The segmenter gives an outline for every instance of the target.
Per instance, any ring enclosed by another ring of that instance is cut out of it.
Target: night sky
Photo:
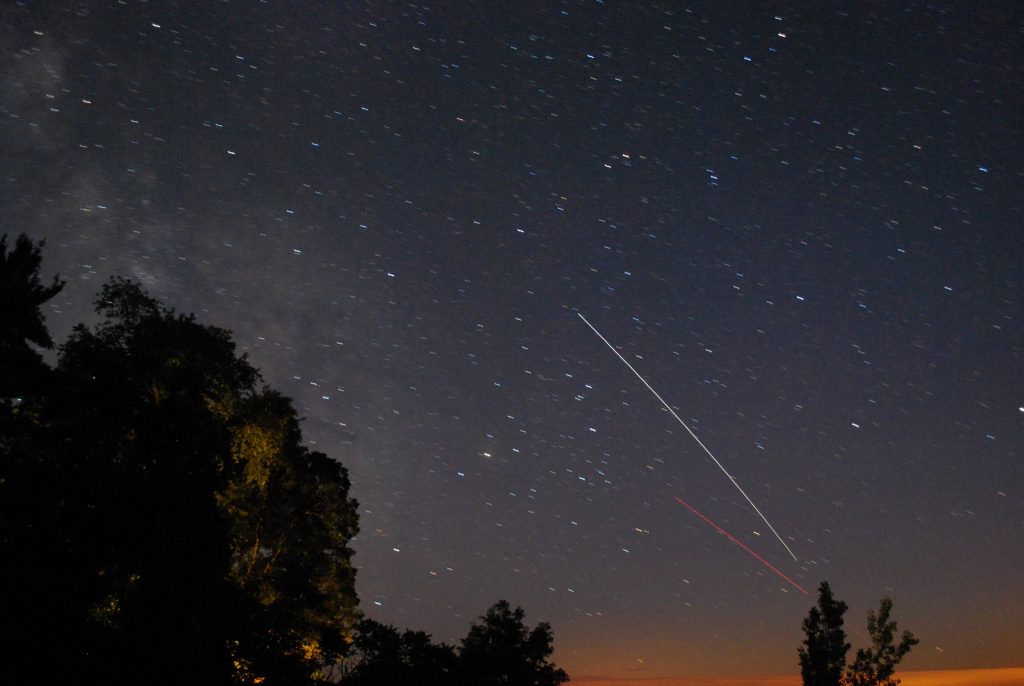
[[[361,605],[371,617],[456,642],[487,607],[504,597],[555,629],[555,661],[572,675],[703,676],[796,672],[800,624],[822,579],[849,605],[850,641],[863,646],[866,612],[889,593],[899,622],[922,638],[903,666],[924,669],[1020,665],[1024,599],[1024,363],[1021,294],[1024,259],[1024,10],[1020,3],[702,3],[602,1],[60,1],[3,3],[0,20],[0,231],[46,239],[43,270],[69,282],[44,313],[57,341],[89,314],[94,294],[109,275],[133,276],[162,301],[229,330],[270,384],[296,400],[307,441],[348,466],[360,504],[361,532],[355,544]],[[702,440],[795,553],[795,561],[710,456],[577,315],[597,327]],[[803,593],[675,500],[687,502],[809,592]]]

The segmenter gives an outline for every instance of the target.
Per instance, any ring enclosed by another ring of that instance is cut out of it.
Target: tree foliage
[[[289,654],[302,657],[313,665],[335,663],[345,654],[351,631],[358,617],[350,543],[358,528],[355,504],[348,496],[350,484],[345,470],[324,454],[307,450],[301,443],[301,433],[289,400],[271,390],[265,389],[249,397],[227,415],[236,417],[231,424],[231,469],[234,476],[215,498],[232,523],[230,578],[263,608],[264,620],[272,629],[272,639]]]
[[[843,627],[843,616],[848,607],[845,602],[835,600],[827,582],[821,583],[817,605],[811,609],[803,624],[805,638],[799,654],[804,686],[897,686],[901,682],[894,677],[895,667],[919,640],[910,632],[905,630],[896,644],[897,623],[891,620],[892,600],[886,596],[882,598],[878,612],[869,611],[867,625],[871,646],[857,650],[855,661],[847,668],[846,655],[851,645],[846,642]]]
[[[352,665],[343,682],[346,686],[374,686],[382,684],[416,684],[420,686],[440,686],[455,683],[458,663],[455,650],[447,644],[434,644],[429,635],[421,631],[407,630],[401,633],[392,626],[365,619],[359,623],[353,645]]]
[[[851,645],[846,642],[843,616],[848,608],[846,603],[834,599],[829,584],[823,581],[819,588],[819,595],[817,605],[811,609],[802,626],[805,637],[799,652],[801,671],[804,686],[840,686],[846,660],[846,654]]]
[[[542,622],[531,630],[523,622],[524,612],[521,607],[512,609],[507,601],[501,600],[494,605],[480,618],[481,622],[472,625],[467,636],[462,641],[459,656],[464,683],[480,686],[556,686],[568,680],[566,673],[547,660],[553,651],[553,636],[550,625]]]
[[[553,648],[553,636],[550,626],[543,622],[531,629],[523,622],[525,614],[521,607],[512,608],[507,601],[502,600],[490,607],[477,623],[473,624],[457,650],[445,644],[433,644],[428,633],[409,631],[401,633],[393,627],[368,620],[360,622],[355,638],[353,651],[346,665],[347,671],[342,683],[348,686],[372,686],[388,684],[420,684],[428,686],[557,686],[569,680],[565,672],[549,661]]]
[[[23,234],[16,238],[13,248],[8,250],[6,233],[0,237],[0,398],[8,398],[30,389],[33,383],[37,384],[44,367],[41,356],[31,347],[52,348],[53,344],[44,322],[40,307],[63,289],[64,282],[55,277],[50,286],[44,286],[39,275],[42,243],[35,244]]]
[[[0,239],[0,324],[0,339],[5,344],[27,341],[44,348],[51,348],[53,344],[39,307],[62,290],[65,283],[55,276],[50,286],[43,286],[39,276],[42,242],[35,244],[23,233],[16,238],[13,249],[8,251],[6,233]]]
[[[103,321],[95,327],[77,326],[60,350],[56,368],[18,388],[18,403],[4,401],[0,439],[0,587],[5,635],[14,636],[1,669],[19,673],[46,665],[49,681],[72,678],[114,683],[304,683],[320,679],[325,667],[343,658],[358,614],[349,542],[357,531],[357,511],[345,469],[325,455],[304,448],[296,413],[287,398],[259,385],[258,372],[237,351],[229,333],[163,307],[133,282],[115,278],[104,286],[95,306]],[[20,238],[14,251],[0,262],[2,288],[19,298],[14,317],[3,319],[3,350],[51,343],[37,308],[60,289],[39,285],[39,248]]]
[[[908,630],[903,632],[898,643],[894,642],[897,632],[897,622],[890,620],[892,602],[889,597],[883,597],[878,612],[869,611],[867,627],[871,643],[869,648],[858,649],[854,663],[848,668],[846,683],[850,686],[898,686],[900,680],[894,677],[895,667],[919,640]]]

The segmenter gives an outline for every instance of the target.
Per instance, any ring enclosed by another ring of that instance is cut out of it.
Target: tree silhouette
[[[0,237],[0,398],[8,398],[31,389],[32,384],[38,384],[38,377],[45,367],[41,357],[30,344],[43,348],[53,348],[53,343],[46,328],[40,307],[62,290],[64,283],[55,276],[50,286],[43,286],[39,276],[42,241],[37,245],[22,233],[16,238],[13,249],[8,251],[6,233]]]
[[[895,667],[919,640],[909,631],[904,631],[898,644],[894,643],[898,623],[889,619],[893,604],[889,597],[882,597],[878,612],[869,611],[867,628],[872,644],[869,648],[858,649],[855,660],[847,672],[846,683],[850,686],[898,686],[901,680],[894,678]]]
[[[70,568],[82,592],[68,623],[77,628],[81,667],[127,682],[133,674],[148,674],[152,684],[202,674],[213,683],[226,683],[233,677],[233,642],[249,643],[246,617],[252,613],[242,592],[228,581],[230,524],[218,506],[214,495],[230,481],[230,435],[228,423],[210,409],[215,403],[252,394],[258,375],[245,360],[236,356],[228,331],[199,325],[192,318],[165,309],[132,282],[116,278],[104,285],[95,307],[104,318],[93,330],[79,324],[61,350],[57,370],[61,391],[48,398],[44,410],[56,435],[68,448],[51,447],[65,490]]]
[[[550,626],[543,622],[530,631],[523,622],[524,612],[520,606],[513,611],[508,602],[501,599],[481,617],[481,623],[472,625],[467,636],[463,639],[459,654],[460,670],[463,683],[478,686],[556,686],[569,680],[566,673],[548,661],[553,649],[553,636]]]
[[[365,619],[358,624],[354,640],[352,666],[342,682],[347,686],[374,686],[384,684],[416,684],[420,686],[441,686],[454,683],[457,664],[456,653],[450,645],[432,643],[429,635],[421,631],[407,631],[400,633],[392,626]]]
[[[0,447],[0,545],[4,634],[14,635],[0,672],[21,673],[47,665],[47,678],[142,684],[253,682],[299,684],[320,679],[323,669],[343,657],[358,612],[349,542],[357,530],[357,511],[345,470],[336,462],[302,446],[298,420],[289,400],[270,390],[258,388],[259,376],[245,358],[237,355],[229,333],[163,307],[133,282],[115,278],[103,287],[96,306],[103,319],[95,328],[76,327],[60,352],[52,383],[21,390],[17,407],[6,402]],[[14,284],[36,306],[51,289],[34,289],[39,255],[18,246],[30,264],[27,288]],[[16,330],[32,343],[49,342],[33,325],[42,319],[24,315]],[[58,643],[61,660],[52,659]]]
[[[16,238],[14,249],[8,252],[6,233],[0,237],[0,324],[0,338],[5,344],[12,340],[25,340],[45,348],[51,348],[53,344],[42,317],[39,307],[62,290],[65,283],[55,276],[51,285],[45,288],[38,277],[41,263],[41,252],[44,242],[36,244],[22,233]]]
[[[897,630],[896,622],[890,620],[892,601],[887,597],[882,598],[878,612],[868,611],[868,631],[871,641],[871,647],[859,649],[853,664],[846,670],[846,654],[850,647],[845,638],[843,627],[843,616],[847,609],[846,603],[835,600],[827,581],[820,584],[818,604],[810,610],[802,625],[805,636],[799,655],[804,686],[897,686],[901,682],[893,677],[896,666],[919,640],[910,632],[904,631],[898,644],[894,643]]]
[[[11,681],[3,678],[17,659],[36,668],[50,664],[55,642],[64,640],[68,632],[61,620],[74,599],[58,542],[63,534],[59,477],[52,461],[45,456],[40,443],[47,438],[47,425],[39,410],[39,397],[51,385],[51,371],[35,347],[48,348],[53,346],[40,307],[60,291],[64,284],[55,277],[50,286],[43,286],[39,274],[41,262],[40,246],[20,234],[9,252],[6,234],[0,237],[0,609],[0,628],[5,636],[5,659],[0,661],[0,681]]]
[[[846,661],[846,654],[850,647],[846,640],[842,617],[848,608],[845,602],[834,600],[829,584],[823,581],[820,586],[817,605],[811,609],[803,622],[802,628],[805,635],[802,648],[798,650],[804,686],[840,686]]]

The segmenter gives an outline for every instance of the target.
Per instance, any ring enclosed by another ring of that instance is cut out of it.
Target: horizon
[[[1024,666],[1009,668],[982,668],[935,670],[899,670],[896,675],[902,686],[1019,686],[1024,683]],[[702,678],[698,677],[657,677],[615,678],[592,676],[571,677],[569,683],[578,686],[800,686],[801,681],[798,674],[786,675]]]

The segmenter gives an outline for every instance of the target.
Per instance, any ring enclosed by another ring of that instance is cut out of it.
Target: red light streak
[[[810,595],[805,589],[739,540],[695,508],[677,496],[673,496],[675,500],[738,546],[780,577],[786,581],[805,595]]]

